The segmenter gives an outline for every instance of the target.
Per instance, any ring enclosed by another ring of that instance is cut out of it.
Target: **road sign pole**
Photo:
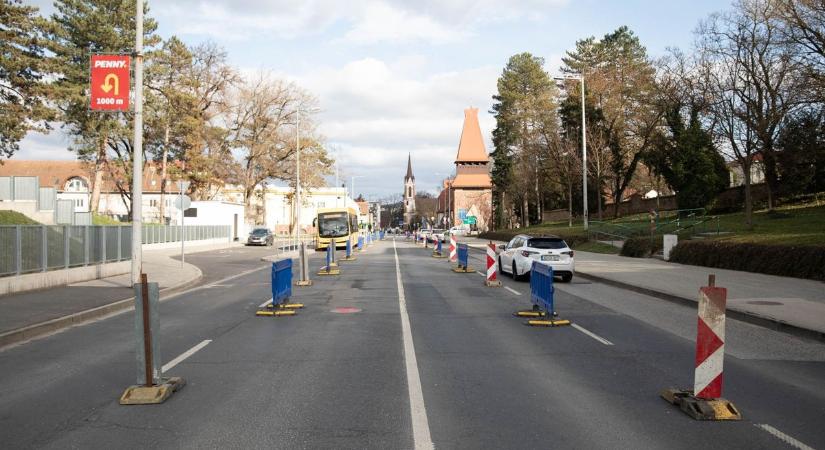
[[[134,134],[133,161],[132,215],[132,240],[131,279],[133,285],[140,283],[140,275],[142,271],[142,183],[143,179],[142,168],[143,96],[143,0],[136,0],[136,29],[135,52],[135,65],[134,69],[135,83]]]

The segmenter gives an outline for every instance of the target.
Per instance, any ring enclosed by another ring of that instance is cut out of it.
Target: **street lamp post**
[[[565,80],[570,79],[580,81],[581,99],[582,138],[582,169],[583,205],[583,226],[584,230],[588,230],[588,214],[587,161],[586,129],[585,110],[585,87],[583,74],[578,74],[576,75],[570,75],[563,77],[553,77],[557,80]]]
[[[186,208],[184,201],[185,191],[187,191],[190,184],[190,182],[181,180],[177,184],[179,191],[179,206],[181,216],[180,217],[181,231],[180,235],[181,241],[181,266],[184,266],[185,256],[184,246],[185,240],[185,232],[184,219],[185,215],[184,212]]]
[[[142,184],[143,180],[142,169],[143,97],[143,0],[136,0],[136,15],[135,66],[134,70],[135,84],[134,129],[133,156],[132,219],[131,281],[133,285],[141,283],[142,261]]]
[[[300,171],[300,106],[296,111],[296,197],[296,221],[295,240],[296,248],[300,241],[300,231],[301,209],[302,205],[301,200]],[[266,191],[264,190],[264,197],[263,201],[266,202]]]

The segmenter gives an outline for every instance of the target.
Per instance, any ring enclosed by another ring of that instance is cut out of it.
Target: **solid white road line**
[[[767,424],[753,424],[757,427],[771,434],[775,437],[791,446],[801,450],[814,450],[813,448],[788,435],[773,427]]]
[[[401,275],[400,264],[395,243],[393,242],[397,280],[397,284],[401,322],[407,380],[415,450],[434,449],[431,437],[421,384],[419,371],[414,346]]]
[[[571,326],[585,334],[605,345],[611,346],[614,345],[612,342],[599,336],[584,328],[572,322]]]
[[[165,373],[207,345],[213,341],[209,340],[204,340],[169,362],[162,367],[161,372]]]
[[[505,289],[516,295],[522,295],[521,293],[507,286],[504,286]]]
[[[486,274],[479,271],[476,271],[477,274],[484,276],[486,276]]]
[[[272,303],[273,299],[271,298],[269,299],[260,305],[259,304],[259,308],[262,308],[266,306],[271,303]]]

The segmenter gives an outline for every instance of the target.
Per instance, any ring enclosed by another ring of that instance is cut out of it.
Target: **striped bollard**
[[[449,261],[453,263],[457,261],[457,257],[456,248],[457,248],[455,236],[451,234],[450,236],[449,257]]]
[[[497,256],[495,244],[494,245],[491,241],[487,247],[487,269],[485,285],[489,287],[501,287],[501,281],[497,280],[498,265],[497,260]]]
[[[700,288],[697,329],[694,381],[694,390],[667,389],[660,394],[663,398],[673,404],[677,405],[690,416],[698,420],[741,420],[741,414],[731,402],[721,397],[722,393],[725,334],[725,317],[727,289],[715,286],[715,275],[710,275],[708,285]]]

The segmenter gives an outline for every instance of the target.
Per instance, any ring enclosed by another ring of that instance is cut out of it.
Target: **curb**
[[[38,338],[78,325],[84,324],[131,308],[134,302],[134,296],[116,301],[111,303],[32,325],[9,331],[0,334],[0,351],[14,345]],[[171,286],[160,290],[161,297],[167,297],[172,294],[185,290],[198,284],[203,278],[202,271],[197,277],[176,286]]]
[[[799,337],[817,340],[825,343],[825,332],[804,328],[782,321],[733,309],[727,309],[726,312],[727,317],[737,320]],[[697,300],[650,289],[583,272],[577,270],[576,275],[586,279],[598,282],[623,289],[632,291],[678,304],[695,308],[698,304]]]

